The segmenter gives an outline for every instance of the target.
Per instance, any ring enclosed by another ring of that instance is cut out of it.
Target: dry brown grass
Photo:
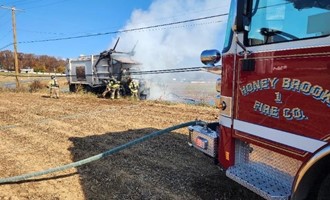
[[[215,108],[181,104],[173,104],[151,101],[131,101],[123,99],[113,101],[99,98],[94,95],[62,93],[60,99],[49,99],[47,91],[34,93],[24,92],[15,93],[10,91],[0,91],[0,133],[1,137],[0,144],[1,159],[0,172],[0,177],[7,177],[42,170],[80,160],[99,153],[157,130],[198,118],[208,121],[216,121],[218,112]],[[181,129],[123,151],[107,158],[73,169],[41,177],[37,177],[29,181],[18,183],[0,185],[0,199],[12,200],[39,199],[45,200],[54,199],[76,200],[91,199],[218,199],[258,199],[258,197],[227,178],[213,163],[212,159],[187,146],[187,129]]]

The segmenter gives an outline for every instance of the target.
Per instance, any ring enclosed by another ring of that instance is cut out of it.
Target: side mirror
[[[217,50],[204,50],[201,54],[201,62],[206,65],[209,66],[214,66],[215,64],[216,63],[220,61],[221,57],[221,55],[219,51]]]

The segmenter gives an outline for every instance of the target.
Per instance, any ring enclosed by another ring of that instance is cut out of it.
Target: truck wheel
[[[329,199],[330,195],[330,173],[328,173],[328,174],[325,178],[321,184],[319,191],[318,190],[317,200],[325,200]]]
[[[147,95],[143,94],[140,94],[140,100],[146,100],[147,99]]]
[[[91,86],[87,85],[84,86],[84,91],[87,93],[93,92],[93,88]]]
[[[76,92],[76,85],[74,84],[70,84],[69,87],[69,91],[72,92]]]

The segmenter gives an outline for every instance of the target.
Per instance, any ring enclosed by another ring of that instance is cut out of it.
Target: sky
[[[170,48],[181,48],[187,45],[187,43],[195,43],[195,46],[200,45],[206,48],[221,48],[224,35],[219,30],[219,26],[224,27],[226,16],[197,21],[193,23],[183,23],[176,26],[163,26],[163,28],[146,29],[139,31],[132,31],[122,34],[117,32],[121,30],[139,28],[177,22],[226,13],[228,12],[229,0],[112,0],[4,0],[0,0],[0,5],[7,7],[16,7],[16,13],[17,47],[19,52],[28,53],[32,53],[38,55],[47,55],[65,58],[75,58],[82,54],[98,54],[103,51],[112,47],[117,38],[121,37],[120,41],[117,48],[124,51],[130,50],[138,40],[138,46],[144,45],[144,40],[148,40],[150,46],[150,39],[157,40],[163,40],[162,43],[168,43]],[[0,50],[13,50],[13,40],[11,10],[2,8],[0,12]],[[82,38],[74,39],[64,39],[82,36]],[[201,49],[196,49],[198,56],[200,53]],[[194,51],[195,49],[187,49],[187,51]],[[159,48],[162,51],[166,46]],[[95,34],[100,34],[96,36],[89,36]],[[217,36],[217,40],[211,41]],[[206,37],[201,40],[200,36]],[[158,41],[155,45],[159,45]],[[203,42],[206,40],[210,42]]]
[[[112,48],[119,37],[120,39],[115,50],[129,52],[136,44],[134,60],[142,63],[141,70],[168,69],[203,66],[200,60],[200,55],[203,50],[210,49],[217,49],[221,52],[223,45],[230,0],[107,0],[0,0],[0,5],[11,8],[15,7],[18,52],[52,56],[63,59],[76,58],[82,55],[97,55],[104,51]],[[0,50],[13,50],[13,41],[11,9],[0,8]],[[179,79],[193,79],[216,80],[216,76],[206,72],[185,72],[185,73],[154,75],[150,78],[155,82]],[[157,92],[164,89],[156,88]]]
[[[133,10],[138,9],[148,9],[152,1],[150,0],[133,0],[128,2],[120,0],[27,0],[1,0],[0,5],[16,8],[16,25],[18,45],[18,52],[31,53],[38,55],[47,55],[66,58],[76,57],[82,54],[96,54],[108,48],[108,46],[115,34],[103,35],[95,37],[89,37],[78,39],[53,41],[47,42],[35,42],[33,41],[70,37],[115,31],[121,28],[128,21]],[[0,49],[13,42],[11,10],[4,9],[0,9]],[[12,45],[4,49],[13,50]],[[30,41],[34,43],[21,43]]]

